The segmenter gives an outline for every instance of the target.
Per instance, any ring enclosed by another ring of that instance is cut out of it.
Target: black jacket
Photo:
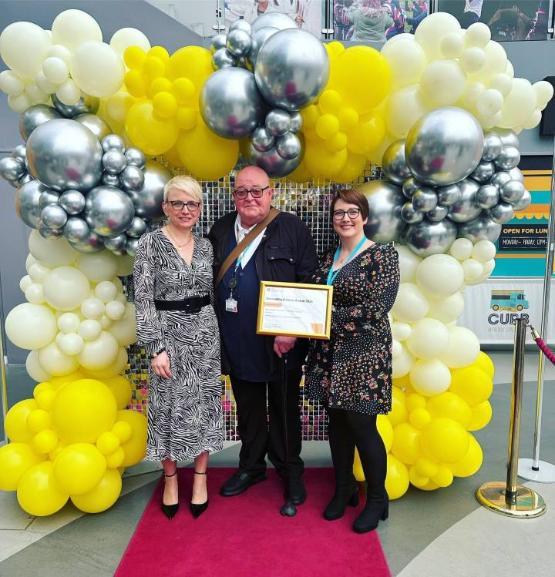
[[[282,211],[267,227],[261,242],[254,255],[257,274],[260,280],[286,282],[312,282],[312,276],[318,264],[314,242],[307,227],[297,216]],[[214,223],[208,235],[214,250],[214,280],[216,279],[221,265],[225,259],[229,236],[233,230],[237,214],[233,212],[224,216]],[[292,369],[298,368],[304,361],[307,349],[307,340],[299,339],[294,348],[288,355],[288,366]],[[273,351],[274,337],[264,337],[269,364],[272,368],[272,378],[278,378],[278,358]],[[222,346],[222,371],[229,375],[230,365]],[[217,310],[217,315],[222,312]]]

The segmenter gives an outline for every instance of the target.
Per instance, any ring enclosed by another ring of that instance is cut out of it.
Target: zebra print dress
[[[163,379],[151,371],[148,400],[148,434],[146,459],[153,461],[168,459],[176,461],[192,459],[205,451],[217,451],[223,448],[223,425],[221,401],[220,362],[220,344],[217,321],[212,305],[204,306],[199,313],[193,314],[177,311],[155,310],[154,300],[177,300],[209,293],[213,301],[212,265],[213,257],[211,244],[208,240],[195,236],[191,266],[187,264],[162,231],[158,229],[142,236],[139,241],[134,266],[134,283],[138,341],[150,355],[165,347],[170,359],[171,379]]]

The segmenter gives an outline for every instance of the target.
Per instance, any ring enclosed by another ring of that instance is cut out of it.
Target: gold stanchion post
[[[514,345],[511,411],[509,431],[507,477],[505,482],[486,482],[476,491],[476,498],[483,506],[493,511],[509,516],[519,518],[531,518],[541,516],[546,510],[546,506],[542,497],[530,488],[517,484],[518,462],[520,435],[520,424],[524,367],[524,358],[527,321],[520,316],[516,320]]]

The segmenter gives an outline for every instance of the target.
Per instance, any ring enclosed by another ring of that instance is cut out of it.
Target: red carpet
[[[217,491],[233,470],[213,468],[209,470],[209,508],[199,519],[193,519],[187,506],[192,480],[192,469],[180,469],[181,509],[171,522],[166,519],[160,509],[160,486],[158,486],[141,519],[116,572],[114,577],[361,577],[391,577],[376,531],[361,536],[352,532],[351,525],[357,513],[350,506],[342,519],[332,522],[323,521],[321,514],[333,490],[333,475],[331,469],[307,469],[304,476],[309,496],[294,518],[285,518],[278,513],[283,501],[281,483],[272,469],[267,480],[252,487],[244,494],[229,498],[220,497]]]

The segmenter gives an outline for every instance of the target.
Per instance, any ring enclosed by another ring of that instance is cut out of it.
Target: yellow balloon
[[[421,437],[421,448],[434,459],[442,463],[455,463],[464,457],[468,450],[470,435],[459,422],[447,418],[436,418],[423,430]]]
[[[430,459],[423,457],[419,457],[415,464],[415,468],[418,474],[424,478],[428,478],[433,476],[437,474],[439,467],[437,463]]]
[[[438,487],[444,488],[450,486],[453,481],[453,474],[450,468],[442,465],[438,468],[438,472],[433,476],[432,481],[433,483],[438,485]]]
[[[466,428],[470,431],[475,431],[479,430],[483,428],[491,421],[492,415],[492,407],[488,400],[483,402],[479,404],[472,407],[472,416]]]
[[[49,429],[45,429],[36,434],[32,441],[32,445],[36,452],[40,454],[45,454],[49,453],[55,449],[58,444],[58,437],[54,430]]]
[[[0,490],[7,491],[15,491],[23,474],[34,465],[42,461],[42,457],[36,454],[27,443],[10,443],[0,447]]]
[[[314,142],[311,142],[306,145],[304,160],[307,168],[314,178],[332,178],[344,168],[348,155],[346,148],[337,152],[329,152],[325,147]]]
[[[180,104],[193,104],[195,95],[197,91],[195,84],[188,78],[182,77],[177,79],[173,82],[172,89],[173,93],[177,99]],[[197,107],[198,109],[198,102]]]
[[[491,358],[485,352],[481,351],[480,352],[474,364],[475,367],[480,369],[486,373],[490,379],[494,380],[493,379],[495,371],[495,367],[493,362]]]
[[[363,472],[362,465],[360,459],[360,457],[357,449],[355,449],[355,454],[353,466],[353,473],[355,477],[355,479],[359,482],[363,482],[365,479],[364,470]]]
[[[390,421],[394,427],[407,420],[407,411],[405,403],[406,399],[406,395],[399,387],[394,385],[392,388],[392,407],[391,411],[388,415]]]
[[[398,499],[404,495],[408,489],[409,485],[409,475],[407,467],[405,465],[392,455],[388,455],[387,460],[387,474],[385,482],[385,487],[390,500]]]
[[[139,70],[130,70],[125,73],[124,80],[125,86],[128,90],[129,94],[136,98],[143,98],[146,94],[147,86],[145,80],[143,76]]]
[[[38,516],[45,516],[53,514],[60,510],[68,501],[69,495],[62,490],[58,485],[55,480],[53,472],[53,464],[49,461],[44,461],[33,466],[26,471],[21,478],[17,490],[17,499],[22,509],[31,515]]]
[[[59,453],[54,462],[53,466],[53,470],[56,481],[61,488],[70,495],[78,495],[86,493],[92,490],[101,480],[106,470],[106,459],[95,446],[88,443],[74,443],[66,447]]]
[[[342,106],[337,115],[341,129],[348,131],[356,128],[359,123],[360,118],[358,112],[354,108],[346,106]]]
[[[125,454],[122,448],[118,447],[114,452],[106,457],[107,465],[108,468],[113,469],[119,468],[123,463],[125,459]]]
[[[451,385],[449,390],[462,398],[472,407],[488,400],[492,393],[493,389],[493,383],[491,379],[485,372],[480,369],[471,366],[464,368],[452,370],[452,378]]]
[[[411,393],[406,396],[406,405],[408,412],[418,408],[426,408],[426,399],[424,396],[417,393]]]
[[[472,417],[472,411],[468,404],[459,396],[452,392],[446,392],[430,398],[427,404],[427,409],[433,417],[445,417],[453,419],[458,422],[466,428],[470,422]]]
[[[52,418],[55,429],[63,441],[69,443],[84,442],[95,443],[99,435],[103,432],[111,429],[116,419],[116,413],[117,409],[115,397],[107,386],[102,382],[91,379],[83,379],[66,385],[58,391],[52,410]]]
[[[124,60],[127,67],[133,69],[141,67],[146,57],[146,53],[141,47],[137,46],[129,46],[124,52]]]
[[[174,95],[169,92],[161,91],[154,95],[152,102],[154,118],[165,120],[164,119],[174,118],[178,110],[177,101]]]
[[[196,125],[198,121],[199,117],[199,112],[193,108],[189,107],[178,107],[176,115],[176,122],[180,129],[184,131],[188,131],[193,129]],[[182,164],[179,159],[178,165]],[[168,153],[166,153],[166,157],[168,160]]]
[[[98,513],[109,509],[117,500],[121,493],[122,485],[122,480],[119,471],[115,470],[107,470],[102,478],[95,488],[85,494],[79,495],[73,495],[71,499],[74,505],[79,509],[87,513]]]
[[[51,418],[50,413],[42,409],[36,409],[29,414],[27,420],[27,425],[30,431],[34,433],[38,433],[43,430],[49,428],[51,423]]]
[[[154,116],[153,104],[150,102],[138,102],[131,107],[127,114],[125,124],[125,130],[130,139],[133,144],[141,149],[146,155],[159,155],[171,149],[176,142],[178,137],[179,130],[176,124],[172,120],[159,119]]]
[[[365,168],[368,163],[365,156],[351,153],[348,153],[347,159],[341,171],[335,175],[334,180],[340,183],[350,183],[354,181],[363,174]]]
[[[199,88],[214,71],[212,63],[212,56],[209,50],[198,46],[186,46],[176,51],[169,59],[168,75],[170,79],[174,80],[180,77],[185,77],[189,79]]]
[[[387,453],[390,451],[393,441],[393,427],[390,420],[386,415],[381,414],[377,416],[377,429],[384,443],[385,448]]]
[[[39,408],[37,402],[33,399],[27,399],[17,403],[11,407],[6,416],[5,423],[5,433],[12,442],[20,442],[25,443],[30,442],[33,436],[33,432],[28,429],[27,420],[31,412]]]
[[[385,136],[385,123],[381,116],[376,114],[369,119],[359,124],[348,133],[348,147],[350,151],[360,154],[367,154],[378,146]]]
[[[416,466],[411,466],[409,469],[409,479],[411,484],[420,489],[426,486],[429,481],[428,477],[419,473]]]
[[[104,384],[106,384],[116,399],[117,409],[125,409],[130,403],[132,395],[131,385],[128,379],[120,375],[117,376],[103,379]]]
[[[334,136],[339,130],[339,122],[336,116],[332,114],[326,113],[319,117],[316,123],[315,128],[317,134],[321,139],[326,140]]]
[[[342,103],[342,98],[339,92],[335,90],[326,89],[322,93],[319,98],[318,102],[318,106],[320,110],[323,114],[328,113],[335,115],[340,110]]]
[[[135,411],[129,410],[122,410],[117,413],[117,420],[126,422],[130,425],[132,432],[130,439],[120,444],[125,454],[125,458],[123,462],[123,467],[128,467],[136,464],[144,458],[146,451],[147,427],[147,421],[145,416]]]
[[[423,408],[417,408],[410,411],[409,416],[409,421],[411,425],[418,429],[422,429],[426,427],[431,421],[432,417],[430,413],[427,409]]]
[[[394,428],[394,433],[393,442],[391,450],[392,454],[402,462],[406,464],[414,464],[420,455],[420,444],[419,446],[420,431],[414,427],[410,423],[404,422],[406,423],[401,423]]]
[[[130,424],[125,421],[117,421],[112,428],[112,432],[117,436],[121,443],[128,441],[131,437],[132,433],[132,429]]]
[[[101,453],[106,456],[112,454],[120,445],[120,440],[118,436],[111,431],[106,431],[100,435],[96,442],[96,446]]]
[[[473,435],[469,435],[469,444],[468,451],[462,459],[455,463],[450,465],[450,468],[455,476],[460,477],[468,477],[475,474],[481,467],[483,460],[483,452],[480,445]]]
[[[301,110],[301,114],[303,121],[303,128],[305,129],[314,128],[318,119],[320,115],[319,111],[317,106],[312,104]]]

